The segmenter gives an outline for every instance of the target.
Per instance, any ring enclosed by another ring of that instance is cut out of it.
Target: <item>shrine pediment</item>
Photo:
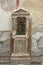
[[[31,14],[29,12],[21,8],[17,10],[12,13],[12,15],[19,14]]]
[[[17,13],[28,12],[23,9],[18,9],[20,10],[15,11],[15,13]]]

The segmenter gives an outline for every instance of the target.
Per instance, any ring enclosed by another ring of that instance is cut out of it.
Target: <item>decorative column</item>
[[[26,17],[26,44],[28,51],[27,49],[27,54],[29,51],[29,48],[28,50],[29,46],[28,42],[29,36],[29,17]]]
[[[13,37],[14,38],[15,38],[16,32],[17,25],[16,22],[16,18],[18,17],[14,18],[13,19],[12,27],[13,33],[12,31]]]
[[[11,42],[13,42],[12,47],[13,45],[13,54],[15,50],[15,44],[14,43],[16,35],[16,27],[17,29],[16,25],[17,27],[16,20],[17,17],[14,17],[12,20],[12,37],[13,41]]]
[[[31,49],[32,37],[31,39],[32,35],[31,37],[32,27],[32,19],[30,15],[29,19],[30,23],[29,21],[29,48],[30,58],[31,56]]]
[[[26,29],[28,32],[29,28],[29,16],[27,16],[26,19]]]

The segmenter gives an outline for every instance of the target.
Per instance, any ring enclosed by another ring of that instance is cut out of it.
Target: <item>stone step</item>
[[[15,59],[11,59],[11,64],[20,65],[30,65],[30,59],[28,58],[13,58]]]

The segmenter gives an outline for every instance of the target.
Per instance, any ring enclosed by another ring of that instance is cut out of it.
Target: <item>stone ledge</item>
[[[27,53],[18,53],[16,54],[12,53],[11,56],[29,56],[29,54]]]

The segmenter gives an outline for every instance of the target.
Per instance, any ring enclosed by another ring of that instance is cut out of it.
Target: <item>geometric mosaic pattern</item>
[[[15,53],[26,53],[27,51],[26,43],[26,39],[24,38],[16,38],[14,41],[14,45]]]

